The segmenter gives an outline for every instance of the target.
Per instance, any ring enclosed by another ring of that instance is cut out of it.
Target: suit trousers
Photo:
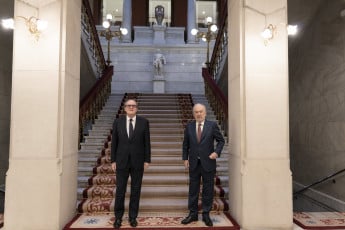
[[[198,204],[200,188],[201,181],[202,179],[202,214],[208,214],[212,210],[214,193],[214,182],[215,170],[210,172],[205,171],[202,167],[199,159],[197,167],[189,172],[190,181],[189,186],[189,192],[188,207],[190,211],[190,214],[194,215],[194,216],[198,214]]]
[[[129,210],[129,218],[133,219],[137,218],[139,209],[139,205],[141,190],[142,181],[144,169],[134,169],[129,166],[125,167],[127,168],[121,169],[116,169],[116,188],[115,207],[114,211],[116,219],[122,219],[125,209],[125,197],[129,175],[131,176],[131,180]]]

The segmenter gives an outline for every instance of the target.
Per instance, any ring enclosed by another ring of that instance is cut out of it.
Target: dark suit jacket
[[[112,134],[111,153],[111,163],[116,162],[116,167],[120,169],[127,167],[127,164],[130,163],[130,167],[136,169],[143,169],[144,165],[144,162],[151,163],[151,152],[150,137],[149,124],[148,120],[144,118],[137,115],[136,120],[133,137],[129,140],[126,127],[126,116],[122,116],[114,121],[113,126]],[[130,162],[127,161],[130,159]]]
[[[200,157],[201,165],[205,171],[211,171],[216,169],[216,160],[209,158],[209,155],[214,152],[216,152],[219,158],[225,142],[217,124],[212,121],[205,120],[200,143],[198,143],[197,139],[196,126],[196,122],[195,120],[189,123],[188,123],[185,129],[183,145],[183,151],[182,160],[189,160],[189,166],[191,171],[197,166],[198,156]],[[215,142],[215,139],[217,143],[215,148],[214,140]]]

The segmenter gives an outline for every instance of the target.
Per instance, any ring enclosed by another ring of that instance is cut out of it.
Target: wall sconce
[[[264,44],[267,45],[274,37],[277,33],[277,27],[271,24],[270,24],[261,32],[261,36],[262,36],[264,40]],[[297,33],[298,29],[297,25],[287,25],[286,27],[288,36],[289,35],[295,35]]]
[[[29,31],[35,38],[38,41],[42,31],[46,29],[48,25],[48,22],[44,20],[42,20],[36,17],[32,16],[29,18],[27,18],[22,16],[18,16],[15,18],[19,18],[24,19],[26,26]],[[15,20],[11,18],[7,19],[3,19],[2,22],[3,27],[9,29],[13,29],[15,28],[14,23],[15,25]]]
[[[266,46],[269,42],[269,41],[273,39],[276,33],[276,26],[274,26],[271,24],[270,24],[262,31],[261,35],[264,39],[264,43]]]
[[[217,26],[218,25],[212,24],[212,17],[207,17],[206,20],[207,31],[206,32],[202,32],[195,28],[191,30],[191,34],[197,38],[201,38],[203,41],[207,42],[207,55],[206,64],[208,68],[209,66],[209,44],[212,39],[216,39],[217,33],[216,33],[218,29]]]
[[[100,32],[100,35],[106,38],[106,39],[108,43],[107,51],[108,49],[107,61],[106,59],[107,66],[109,66],[111,62],[110,57],[110,41],[111,41],[113,37],[119,37],[120,41],[122,36],[122,35],[126,35],[128,32],[129,31],[125,28],[120,28],[119,30],[115,31],[111,31],[112,20],[112,16],[111,14],[107,14],[106,17],[106,19],[102,24],[105,29],[105,30]]]

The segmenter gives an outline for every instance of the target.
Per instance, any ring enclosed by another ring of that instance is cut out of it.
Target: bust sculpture
[[[159,5],[155,7],[155,16],[157,24],[158,25],[162,25],[162,22],[164,18],[164,7],[161,5]]]

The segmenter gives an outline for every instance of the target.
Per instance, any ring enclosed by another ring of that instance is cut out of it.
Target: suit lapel
[[[123,134],[128,138],[127,125],[127,118],[128,117],[124,116],[121,123],[121,129]]]
[[[136,121],[135,124],[134,131],[132,139],[134,139],[137,133],[138,128],[140,124],[140,117],[139,119],[137,115],[136,117]]]
[[[193,121],[191,124],[191,129],[192,127],[191,133],[196,143],[198,143],[197,138],[196,123],[196,121]]]

